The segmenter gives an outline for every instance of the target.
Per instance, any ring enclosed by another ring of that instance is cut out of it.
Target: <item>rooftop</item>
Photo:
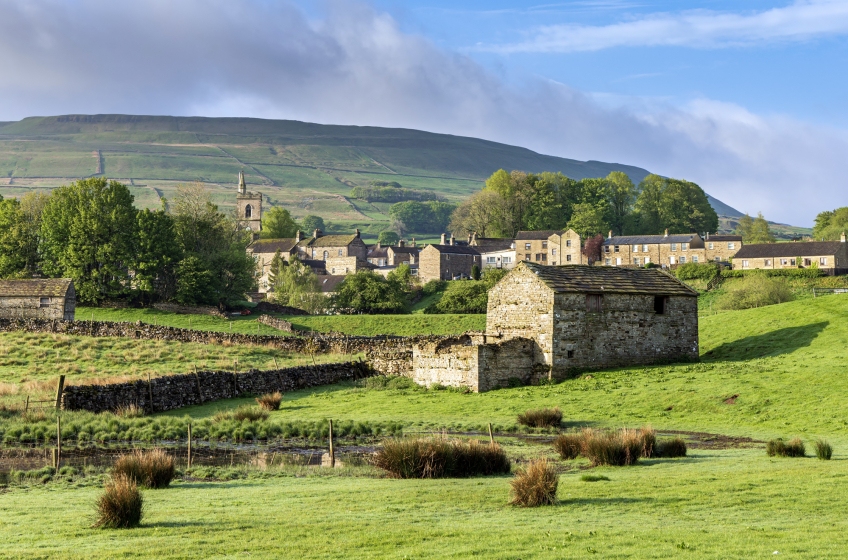
[[[800,257],[826,256],[835,254],[846,247],[845,243],[838,241],[826,241],[824,242],[796,242],[761,244],[748,244],[743,246],[736,254],[734,259],[755,258],[776,258],[785,257],[789,258]]]
[[[519,231],[516,236],[516,240],[547,240],[551,235],[564,233],[564,230],[542,230],[538,231]]]
[[[514,246],[515,240],[508,238],[477,238],[473,246],[481,253],[500,251],[505,251],[516,248]]]
[[[549,287],[556,293],[574,292],[583,293],[615,293],[673,295],[697,297],[698,293],[670,275],[658,268],[649,269],[578,265],[548,266],[524,262],[519,264],[516,270],[527,269],[533,272]]]
[[[0,297],[64,297],[67,293],[73,281],[70,279],[29,279],[27,280],[0,280]]]
[[[688,234],[654,235],[617,236],[611,237],[604,240],[604,245],[629,245],[652,244],[679,243],[688,243],[699,234],[695,233]]]
[[[284,252],[290,252],[297,244],[295,238],[279,238],[277,239],[260,239],[253,242],[250,246],[254,253],[276,253],[277,251]]]
[[[349,245],[359,238],[356,234],[346,234],[344,235],[323,235],[317,238],[310,237],[303,240],[297,245],[304,247],[341,247]]]
[[[459,245],[444,245],[432,244],[427,247],[432,247],[441,253],[450,254],[480,255],[480,251],[475,247],[471,247],[466,245],[461,246]]]

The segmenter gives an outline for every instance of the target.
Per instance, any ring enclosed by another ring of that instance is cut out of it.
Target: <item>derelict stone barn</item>
[[[75,292],[73,281],[69,279],[33,279],[31,280],[0,280],[0,318],[4,319],[33,318],[55,320],[73,321],[75,314]]]
[[[475,390],[485,390],[505,385],[515,378],[524,383],[536,383],[543,379],[563,379],[578,370],[647,364],[660,362],[697,360],[698,354],[697,292],[660,269],[632,269],[578,265],[547,266],[524,262],[520,264],[489,291],[486,334],[457,341],[449,349],[444,342],[437,349],[419,345],[413,347],[413,377],[418,383],[468,386]]]

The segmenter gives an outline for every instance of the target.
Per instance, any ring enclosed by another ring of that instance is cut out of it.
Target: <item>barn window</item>
[[[598,294],[586,294],[586,308],[587,312],[593,313],[597,313],[601,312],[602,308],[602,295]]]
[[[574,350],[567,350],[567,358],[573,358],[574,356]]]
[[[667,307],[668,298],[663,296],[654,296],[654,310],[656,314],[665,314]]]
[[[43,308],[49,307],[51,300],[50,298],[42,297],[44,298],[40,298],[40,307]]]
[[[245,218],[251,218],[252,216],[252,208],[249,204],[245,206]]]

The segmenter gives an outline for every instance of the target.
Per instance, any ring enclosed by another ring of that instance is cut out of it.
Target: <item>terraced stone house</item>
[[[760,244],[748,244],[738,251],[733,260],[733,270],[774,269],[809,268],[814,266],[832,275],[848,274],[848,245],[845,233],[842,233],[840,241],[800,242]]]

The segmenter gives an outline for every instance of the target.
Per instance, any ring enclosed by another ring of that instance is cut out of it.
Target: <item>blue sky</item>
[[[500,0],[179,0],[0,0],[0,121],[41,114],[108,113],[233,116],[293,119],[324,123],[402,127],[484,138],[563,157],[625,163],[699,183],[707,192],[741,210],[786,223],[810,226],[819,211],[848,205],[844,166],[848,148],[848,64],[848,0],[723,1],[675,2],[600,0],[537,3]]]

